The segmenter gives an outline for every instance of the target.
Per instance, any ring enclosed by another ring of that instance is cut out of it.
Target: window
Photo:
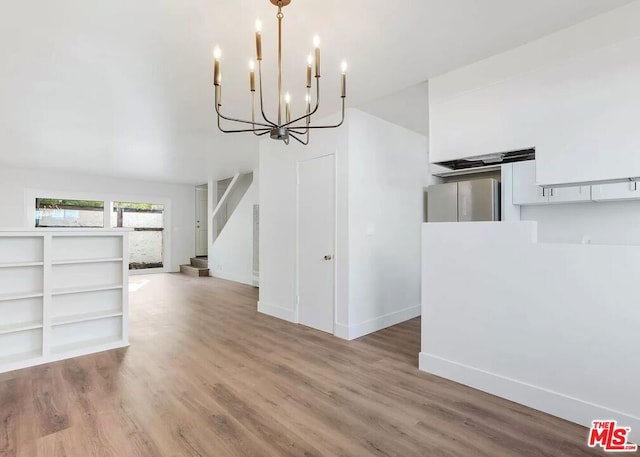
[[[48,198],[36,198],[35,227],[59,227],[100,228],[104,228],[104,201],[82,200],[52,199]]]
[[[111,216],[111,226],[115,228],[130,228],[134,230],[129,237],[129,268],[134,270],[154,268],[162,268],[164,256],[164,205],[159,204],[128,202],[113,202],[113,210]]]
[[[106,198],[102,200],[80,200],[36,197],[40,192],[32,194],[31,199],[35,200],[35,227],[46,228],[50,227],[71,228],[128,228],[133,230],[129,235],[129,270],[135,270],[164,268],[164,256],[166,240],[164,235],[165,219],[165,205],[154,203],[117,201]]]

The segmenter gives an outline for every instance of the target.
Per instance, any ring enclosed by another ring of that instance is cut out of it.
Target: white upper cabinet
[[[546,188],[539,186],[536,182],[536,161],[527,161],[523,162],[518,162],[513,164],[513,204],[518,205],[530,205],[553,204],[591,201],[591,186],[550,187]]]
[[[592,30],[584,35],[594,39],[589,48],[554,60],[550,57],[545,61],[535,43],[449,74],[434,79],[430,86],[430,161],[440,162],[496,153],[535,148],[537,165],[537,185],[549,186],[640,177],[640,28],[636,28],[635,35],[615,37],[615,27],[607,23],[608,38],[601,43]],[[584,198],[581,191],[570,194],[560,190],[563,199]],[[640,21],[640,6],[630,10]],[[537,65],[528,67],[526,60],[537,60]],[[540,196],[535,193],[528,201]],[[567,43],[576,41],[565,37]]]
[[[630,182],[626,183],[618,183],[612,184],[592,185],[592,199],[595,201],[614,201],[633,200],[640,199],[640,185],[636,182]]]
[[[544,72],[540,75],[545,91],[540,95],[548,104],[545,114],[544,126],[536,140],[536,156],[538,164],[538,183],[549,184],[601,181],[628,178],[640,176],[640,80],[640,38],[636,38],[580,56]]]

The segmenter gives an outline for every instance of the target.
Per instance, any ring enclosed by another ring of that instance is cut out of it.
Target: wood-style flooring
[[[182,456],[205,457],[244,456],[275,457],[298,456],[501,457],[606,455],[586,447],[587,429],[469,388],[417,371],[417,360],[420,347],[420,320],[416,319],[350,343],[302,326],[291,324],[256,313],[257,289],[225,281],[174,274],[132,277],[130,348],[103,353],[0,375],[0,457],[94,457]]]

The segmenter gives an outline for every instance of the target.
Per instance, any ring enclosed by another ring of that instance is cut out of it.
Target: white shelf
[[[33,321],[29,322],[24,322],[15,324],[7,325],[0,326],[0,335],[14,333],[43,328],[43,325],[41,321]]]
[[[113,258],[91,259],[67,260],[55,260],[51,263],[54,265],[67,265],[82,264],[105,263],[109,263],[122,262],[123,258]]]
[[[0,269],[7,268],[15,268],[34,267],[42,266],[45,264],[42,262],[17,262],[15,263],[0,263]]]
[[[125,345],[125,344],[121,337],[111,337],[107,338],[103,338],[62,345],[52,347],[52,354],[70,353],[78,351],[87,351],[92,352],[92,349],[103,347],[119,345]]]
[[[125,264],[129,256],[128,230],[50,229],[0,229],[0,373],[117,348],[128,346],[128,269]]]
[[[41,292],[36,292],[34,293],[12,294],[0,295],[0,302],[5,301],[14,301],[33,298],[39,298],[43,297],[43,293]]]
[[[52,319],[52,325],[55,326],[67,325],[77,323],[103,319],[115,317],[120,317],[124,314],[120,311],[105,311],[103,312],[99,312],[87,313],[57,317]]]
[[[37,359],[42,357],[42,351],[31,351],[25,353],[13,354],[9,356],[0,357],[0,367],[3,365],[26,361],[28,360]]]
[[[54,296],[85,293],[101,291],[123,289],[122,283],[117,285],[109,285],[89,287],[77,287],[58,289],[53,291],[52,294]]]

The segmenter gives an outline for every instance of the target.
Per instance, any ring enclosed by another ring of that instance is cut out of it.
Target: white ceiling
[[[213,101],[211,50],[215,42],[223,48],[224,109],[231,115],[247,117],[249,108],[247,61],[254,55],[253,22],[258,15],[263,21],[268,112],[274,108],[275,8],[266,0],[111,0],[104,2],[81,0],[23,0],[4,3],[0,20],[0,163],[20,166],[74,170],[96,174],[190,183],[204,183],[209,176],[221,178],[257,165],[257,141],[250,135],[224,135],[216,131]],[[305,63],[314,32],[322,36],[322,116],[338,109],[339,62],[346,57],[349,62],[349,105],[371,107],[371,102],[443,73],[519,45],[627,3],[632,0],[295,0],[285,11],[285,85],[293,94],[295,106],[301,106]]]

